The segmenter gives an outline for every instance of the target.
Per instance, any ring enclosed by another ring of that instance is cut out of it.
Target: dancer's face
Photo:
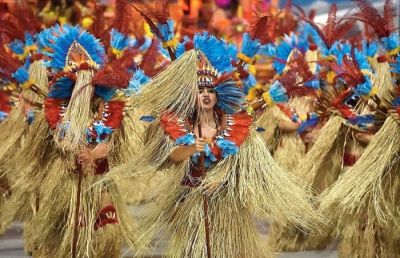
[[[206,111],[213,110],[214,106],[216,105],[217,99],[217,94],[215,90],[213,88],[209,87],[202,87],[198,89],[199,91],[199,96],[200,106]]]

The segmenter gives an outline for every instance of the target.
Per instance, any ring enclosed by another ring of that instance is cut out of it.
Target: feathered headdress
[[[197,65],[197,87],[212,87],[217,93],[218,97],[216,105],[226,113],[231,115],[241,109],[245,109],[242,105],[245,103],[243,90],[239,87],[241,84],[239,77],[236,75],[231,63],[227,49],[226,43],[205,32],[202,34],[196,34],[192,42],[198,58]],[[186,37],[184,45],[189,45],[190,43]]]
[[[328,14],[328,18],[326,24],[321,28],[314,22],[307,19],[304,21],[308,22],[318,35],[320,39],[318,39],[317,35],[312,31],[312,37],[315,44],[319,44],[321,54],[323,58],[328,58],[331,54],[330,52],[332,48],[334,48],[336,42],[344,39],[345,37],[353,27],[356,21],[351,19],[348,19],[347,14],[338,21],[336,16],[337,10],[337,5],[332,3],[330,10]],[[307,30],[311,31],[310,29]]]
[[[123,93],[121,96],[119,89],[128,88],[132,76],[126,66],[126,58],[133,59],[132,55],[125,54],[119,59],[108,61],[105,57],[105,50],[100,41],[79,26],[64,25],[56,28],[52,31],[54,37],[46,48],[45,54],[47,58],[46,64],[53,69],[54,75],[50,85],[50,90],[45,102],[45,116],[49,124],[55,131],[55,140],[64,150],[77,151],[81,145],[90,142],[99,142],[106,141],[111,133],[121,125],[123,116],[122,110],[125,104]],[[100,101],[96,118],[89,126],[88,122],[93,119],[91,113],[93,94],[93,89],[97,100]]]
[[[178,44],[178,39],[174,35],[174,21],[171,19],[169,19],[170,15],[168,0],[155,0],[155,7],[153,7],[149,4],[142,0],[137,0],[132,6],[143,16],[147,23],[150,27],[151,31],[156,35],[158,39],[162,41],[162,46],[167,49],[170,55],[173,60],[175,59],[175,49]]]
[[[51,60],[45,62],[47,66],[52,68],[54,72],[75,72],[80,69],[89,70],[87,69],[99,70],[105,61],[105,52],[104,47],[100,44],[99,40],[94,38],[94,36],[90,34],[79,26],[73,27],[67,24],[52,32],[57,38],[47,46],[52,50],[43,53]]]
[[[204,33],[195,35],[193,41],[185,38],[183,43],[178,45],[176,53],[179,58],[153,78],[152,82],[145,85],[142,92],[142,99],[141,103],[145,109],[153,110],[157,113],[165,112],[172,113],[177,117],[184,118],[191,116],[196,109],[198,97],[198,87],[213,87],[218,95],[218,99],[217,106],[227,114],[232,114],[243,108],[244,100],[244,94],[240,87],[240,82],[231,63],[227,49],[226,43],[205,32]]]
[[[386,0],[383,7],[384,11],[383,16],[381,16],[376,8],[372,4],[372,3],[367,0],[351,0],[356,3],[358,8],[359,12],[353,15],[351,19],[358,20],[363,22],[369,25],[375,32],[377,36],[381,39],[389,36],[395,29],[394,19],[396,16],[395,8],[394,8],[392,0]]]
[[[255,55],[259,50],[261,46],[275,41],[275,34],[274,34],[277,15],[264,15],[259,11],[255,13],[255,19],[250,25],[249,32],[243,34],[241,51],[238,55],[238,57],[241,61],[243,67],[245,63],[246,64],[251,64]]]
[[[322,62],[326,65],[336,74],[335,81],[338,82],[339,80],[344,82],[350,87],[356,96],[361,96],[366,99],[370,98],[375,96],[377,89],[372,84],[371,78],[373,74],[368,62],[362,51],[360,51],[353,47],[351,50],[351,54],[346,54],[340,55],[340,59],[338,59],[334,62]]]
[[[36,39],[36,34],[42,30],[41,23],[35,15],[31,9],[29,4],[27,0],[22,0],[15,3],[9,12],[11,14],[11,18],[6,21],[2,21],[2,25],[0,29],[0,33],[3,33],[11,38],[12,42],[8,45],[10,48],[19,58],[22,62],[29,54],[37,52],[38,48],[35,41]]]
[[[284,72],[278,79],[285,88],[287,92],[287,95],[291,98],[296,97],[300,97],[310,95],[315,95],[315,93],[320,87],[319,83],[321,78],[317,73],[312,73],[306,60],[304,55],[299,51],[293,51]]]
[[[367,0],[351,0],[356,3],[358,8],[359,12],[355,14],[350,18],[351,20],[364,22],[366,25],[368,30],[372,30],[375,34],[383,43],[387,51],[387,55],[391,56],[399,52],[400,48],[400,43],[399,36],[396,30],[394,19],[396,16],[396,11],[393,4],[393,0],[385,0],[383,8],[383,16],[379,14],[379,11]]]
[[[303,55],[305,54],[309,47],[309,44],[307,40],[303,40],[302,38],[298,38],[295,34],[292,34],[292,36],[285,35],[283,41],[281,41],[279,46],[277,46],[276,53],[276,55],[274,59],[274,68],[276,69],[277,73],[278,74],[279,74],[283,73],[289,62],[289,60],[293,51],[297,51]]]

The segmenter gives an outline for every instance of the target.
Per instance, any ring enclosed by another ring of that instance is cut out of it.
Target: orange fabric
[[[252,123],[251,117],[247,113],[243,112],[242,113],[238,113],[232,116],[234,124],[229,127],[233,130],[229,130],[228,133],[232,136],[225,136],[224,138],[233,142],[236,146],[240,147],[240,146],[248,136],[251,133],[249,128]],[[166,114],[160,117],[160,125],[164,130],[164,132],[170,136],[170,137],[176,141],[178,138],[186,135],[186,132],[183,131],[181,126],[178,125],[175,117],[171,114]],[[210,146],[213,153],[216,158],[222,157],[222,153],[220,149],[215,144]]]
[[[293,113],[291,111],[289,106],[282,103],[278,103],[277,105],[283,113],[284,112],[291,120],[293,116]]]
[[[121,101],[111,101],[107,103],[108,107],[108,109],[106,112],[110,115],[105,119],[107,120],[103,121],[104,125],[110,128],[115,129],[119,128],[121,126],[123,119],[123,109],[125,105],[125,102]]]
[[[60,114],[62,113],[61,106],[61,104],[65,101],[62,99],[51,98],[47,97],[44,102],[45,117],[49,125],[53,130],[57,129],[57,125],[61,118]]]
[[[343,166],[350,167],[352,167],[357,161],[360,157],[359,155],[347,154],[346,152],[343,156]]]
[[[247,113],[243,112],[242,113],[238,113],[234,115],[233,116],[234,125],[229,126],[233,130],[229,131],[230,136],[226,136],[225,139],[232,141],[236,146],[240,147],[244,140],[248,137],[250,133],[250,129],[249,129],[252,123],[252,119],[251,118]]]
[[[165,114],[161,116],[160,121],[160,125],[164,130],[164,132],[170,136],[170,137],[176,141],[179,137],[184,136],[187,134],[185,132],[181,130],[183,128],[179,126],[178,126],[176,117],[173,116],[173,114]]]
[[[6,91],[0,90],[0,111],[1,111],[8,114],[10,113],[12,109],[12,105],[10,99],[11,92],[10,91]]]

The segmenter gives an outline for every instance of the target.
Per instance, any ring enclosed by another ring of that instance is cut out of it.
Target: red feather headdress
[[[353,27],[356,22],[355,20],[349,19],[347,18],[348,13],[338,21],[336,16],[337,8],[336,4],[332,4],[329,12],[327,21],[325,25],[320,28],[316,23],[309,19],[303,19],[307,22],[315,29],[321,38],[324,42],[327,48],[330,49],[335,41],[343,40],[344,38]]]
[[[396,17],[395,8],[394,8],[392,0],[385,0],[383,18],[379,13],[377,9],[372,5],[372,3],[367,0],[351,0],[356,3],[358,8],[359,12],[353,15],[354,16],[348,19],[356,21],[361,21],[371,27],[371,28],[379,38],[388,37],[396,29],[394,23],[394,17]]]

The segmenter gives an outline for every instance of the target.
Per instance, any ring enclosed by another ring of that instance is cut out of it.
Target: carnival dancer
[[[340,257],[397,257],[399,253],[398,246],[398,204],[397,199],[399,188],[397,177],[398,171],[398,145],[393,142],[398,133],[398,118],[397,111],[398,107],[397,90],[390,75],[389,63],[393,63],[393,71],[398,74],[398,61],[390,59],[397,57],[399,37],[397,33],[393,33],[394,27],[392,22],[395,15],[391,1],[385,1],[383,17],[368,1],[356,1],[360,11],[357,15],[357,19],[360,19],[373,29],[374,34],[381,42],[385,49],[379,49],[380,55],[376,54],[375,69],[377,73],[376,80],[387,90],[381,94],[377,94],[382,102],[376,108],[374,123],[380,125],[383,120],[383,125],[370,142],[363,154],[351,168],[327,191],[322,195],[320,207],[335,223],[335,235],[344,238],[340,252]]]
[[[0,30],[2,34],[12,40],[7,46],[18,59],[14,58],[2,48],[1,55],[3,61],[1,65],[2,75],[8,78],[10,87],[13,91],[13,95],[15,107],[8,117],[0,127],[3,132],[1,140],[2,146],[0,153],[0,175],[4,180],[8,181],[8,187],[7,198],[12,193],[17,191],[18,186],[18,182],[23,175],[22,170],[15,171],[12,162],[13,158],[21,149],[28,133],[31,124],[33,123],[36,112],[42,107],[44,97],[47,90],[48,81],[46,68],[43,64],[42,55],[40,52],[42,47],[36,39],[37,34],[41,31],[41,25],[31,10],[27,1],[21,1],[13,5],[10,11],[11,18]],[[33,198],[25,203],[25,208],[27,212],[21,212],[19,217],[23,220],[27,219],[35,212],[30,208],[35,207],[36,201]],[[9,225],[5,223],[1,223],[0,231],[2,234]],[[30,245],[29,241],[25,238],[25,245],[28,251]],[[10,215],[10,210],[3,215]],[[30,78],[30,80],[25,80],[21,78]],[[22,62],[26,63],[21,67]],[[16,84],[20,82],[20,86]]]
[[[132,75],[117,62],[105,63],[104,49],[96,39],[78,26],[74,27],[66,25],[53,29],[47,47],[53,51],[44,53],[50,58],[47,64],[52,70],[54,74],[44,105],[44,110],[38,114],[24,146],[16,158],[16,169],[25,169],[26,173],[19,184],[19,191],[12,195],[8,203],[9,211],[19,212],[21,197],[27,193],[37,192],[40,200],[39,207],[31,222],[33,229],[28,237],[39,247],[35,254],[41,257],[83,257],[87,256],[100,257],[119,257],[123,239],[133,246],[136,241],[133,222],[113,181],[105,181],[101,184],[96,184],[111,166],[122,163],[128,154],[123,149],[135,133],[130,123],[131,119],[124,119],[125,98],[122,90],[127,87]],[[129,128],[129,134],[123,131]]]
[[[308,44],[303,40],[297,40],[294,34],[288,43],[289,37],[279,46],[277,52],[282,54],[282,49],[294,49],[287,51],[284,55],[285,65],[277,64],[275,65],[282,68],[277,71],[284,78],[283,72],[294,70],[296,75],[294,80],[290,81],[291,87],[295,89],[287,95],[290,95],[289,105],[279,104],[273,108],[273,112],[265,113],[265,117],[261,116],[258,125],[262,127],[266,126],[268,128],[267,122],[272,120],[275,126],[274,131],[268,131],[272,135],[264,134],[263,138],[267,140],[272,138],[273,136],[277,137],[273,156],[276,162],[291,173],[294,168],[303,158],[311,147],[311,132],[317,121],[312,115],[312,110],[314,102],[316,91],[319,87],[319,80],[315,69],[311,69],[306,59],[307,51],[315,51],[315,49],[308,49]],[[271,229],[268,234],[268,244],[276,250],[283,251],[293,251],[301,249],[301,241],[297,235],[302,235],[302,233],[294,227],[282,224],[278,221],[272,224]]]
[[[197,34],[192,42],[187,39],[174,52],[180,57],[144,87],[140,103],[158,116],[147,129],[146,144],[143,149],[143,160],[133,161],[115,169],[114,174],[129,174],[133,167],[146,171],[156,170],[165,172],[165,180],[158,188],[156,197],[143,218],[142,225],[150,235],[165,226],[171,238],[166,251],[167,256],[178,257],[273,257],[273,254],[263,242],[253,225],[252,215],[262,218],[272,217],[294,223],[299,222],[306,228],[312,227],[311,220],[318,217],[311,208],[300,190],[289,178],[285,171],[274,162],[262,140],[252,126],[252,108],[244,103],[244,95],[239,87],[240,81],[235,75],[226,51],[225,43],[208,34]],[[282,86],[278,82],[270,91],[265,93],[261,105],[267,102],[272,105],[277,99],[278,92],[282,92]],[[202,176],[202,161],[206,173]],[[248,45],[252,42],[248,34]]]

